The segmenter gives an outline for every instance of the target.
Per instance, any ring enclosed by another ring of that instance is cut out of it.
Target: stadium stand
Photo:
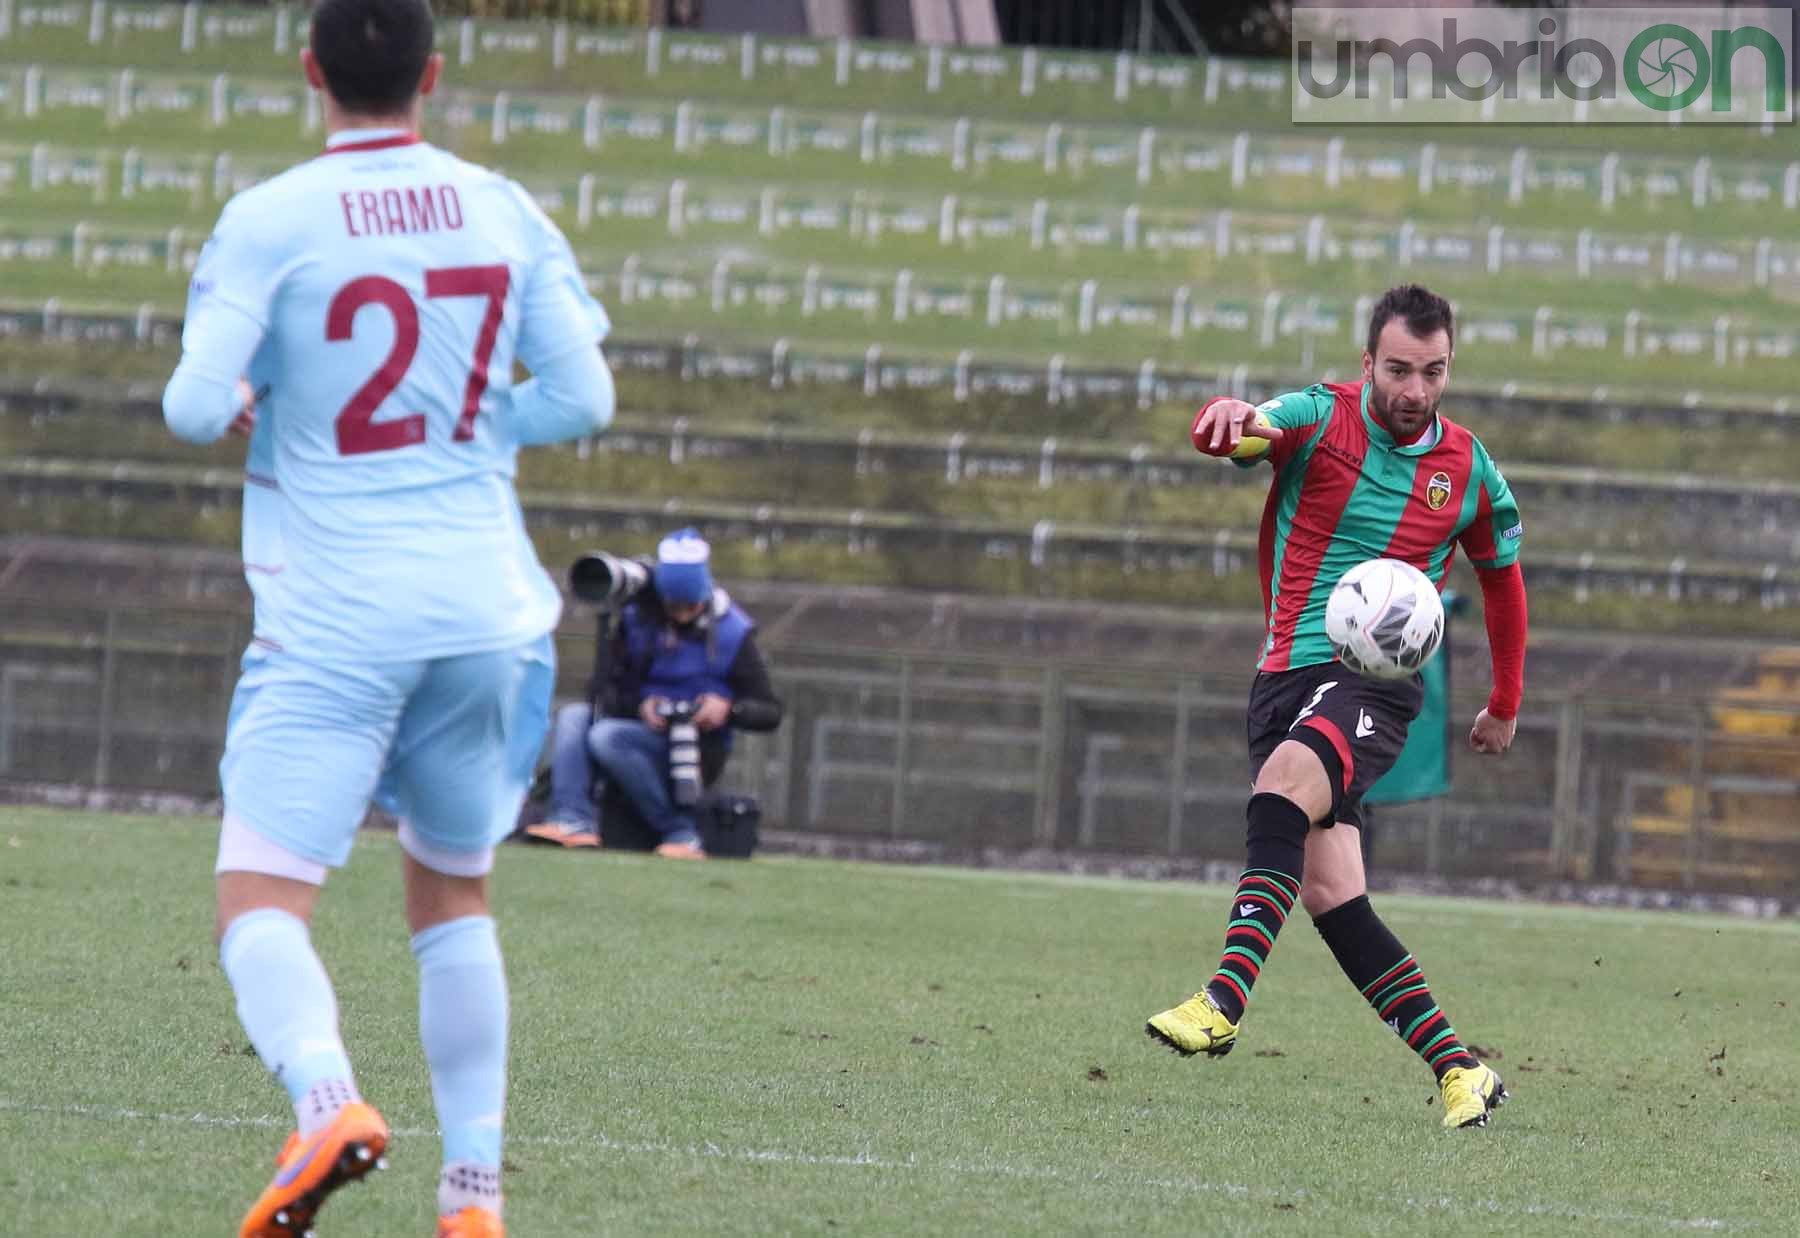
[[[1771,391],[1798,347],[1791,320],[1800,161],[1755,128],[1708,137],[1620,128],[1599,145],[1562,146],[1580,126],[1546,127],[1529,147],[1453,130],[1406,139],[1277,130],[1285,70],[1213,59],[1186,60],[954,49],[467,21],[445,25],[456,73],[495,87],[452,86],[433,115],[433,136],[518,174],[578,239],[599,291],[653,329],[783,333],[929,352],[968,343],[1015,356],[1055,348],[1077,358],[1218,359],[1309,367],[1354,333],[1360,305],[1341,290],[1406,269],[1467,294],[1463,370],[1471,379],[1549,378],[1576,365],[1596,381],[1677,382]],[[314,145],[318,114],[286,61],[304,25],[289,11],[21,4],[1,42],[0,103],[13,138],[0,183],[20,217],[1,222],[18,292],[72,297],[70,269],[108,294],[178,305],[181,275],[220,200]],[[91,145],[97,120],[109,145]]]

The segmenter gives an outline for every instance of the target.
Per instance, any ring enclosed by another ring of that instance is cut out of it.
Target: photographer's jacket
[[[755,622],[719,588],[707,608],[693,623],[677,626],[667,617],[652,583],[641,590],[621,609],[615,624],[602,624],[589,691],[597,715],[625,718],[636,717],[641,702],[649,696],[691,700],[706,692],[724,696],[732,702],[730,726],[755,731],[771,730],[780,724],[783,709],[774,694],[754,633]]]
[[[641,615],[634,615],[635,606],[627,606],[623,625],[626,659],[631,666],[642,667],[643,694],[675,700],[695,699],[703,693],[734,697],[728,678],[731,667],[752,627],[749,617],[733,603],[713,618],[703,638],[688,639],[668,622],[658,624]]]

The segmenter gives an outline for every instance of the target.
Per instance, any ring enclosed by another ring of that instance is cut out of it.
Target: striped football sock
[[[1356,985],[1378,1016],[1424,1060],[1438,1078],[1454,1067],[1472,1068],[1479,1063],[1460,1041],[1446,1014],[1438,1006],[1416,961],[1373,911],[1365,894],[1316,918],[1315,924],[1348,978]]]
[[[1240,1021],[1255,983],[1280,930],[1299,894],[1299,877],[1270,868],[1253,867],[1244,870],[1234,895],[1220,963],[1207,988],[1218,1008],[1234,1023]]]

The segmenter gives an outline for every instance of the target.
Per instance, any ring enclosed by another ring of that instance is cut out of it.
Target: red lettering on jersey
[[[406,211],[406,231],[414,233],[436,231],[439,225],[438,211],[435,197],[430,189],[409,188],[404,191]]]
[[[361,222],[365,233],[379,236],[384,234],[381,216],[379,212],[379,200],[377,194],[371,191],[359,191],[358,202],[362,217]]]
[[[381,197],[385,227],[388,235],[403,234],[408,231],[401,196],[397,190],[391,188],[382,190]]]
[[[343,192],[338,195],[348,235],[352,237],[406,235],[463,228],[464,219],[457,191],[453,185],[445,184],[434,187],[385,188],[374,191]]]

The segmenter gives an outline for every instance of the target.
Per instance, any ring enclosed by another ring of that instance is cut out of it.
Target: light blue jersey
[[[337,133],[325,153],[231,199],[192,276],[181,364],[165,393],[165,415],[176,435],[209,442],[224,433],[242,405],[234,390],[241,375],[260,392],[244,490],[243,551],[261,645],[321,661],[366,663],[443,657],[515,647],[553,629],[562,603],[526,535],[513,484],[518,446],[581,436],[605,426],[612,411],[611,379],[596,347],[610,329],[604,310],[588,295],[566,240],[518,184],[393,129]],[[514,386],[515,359],[537,377]]]

